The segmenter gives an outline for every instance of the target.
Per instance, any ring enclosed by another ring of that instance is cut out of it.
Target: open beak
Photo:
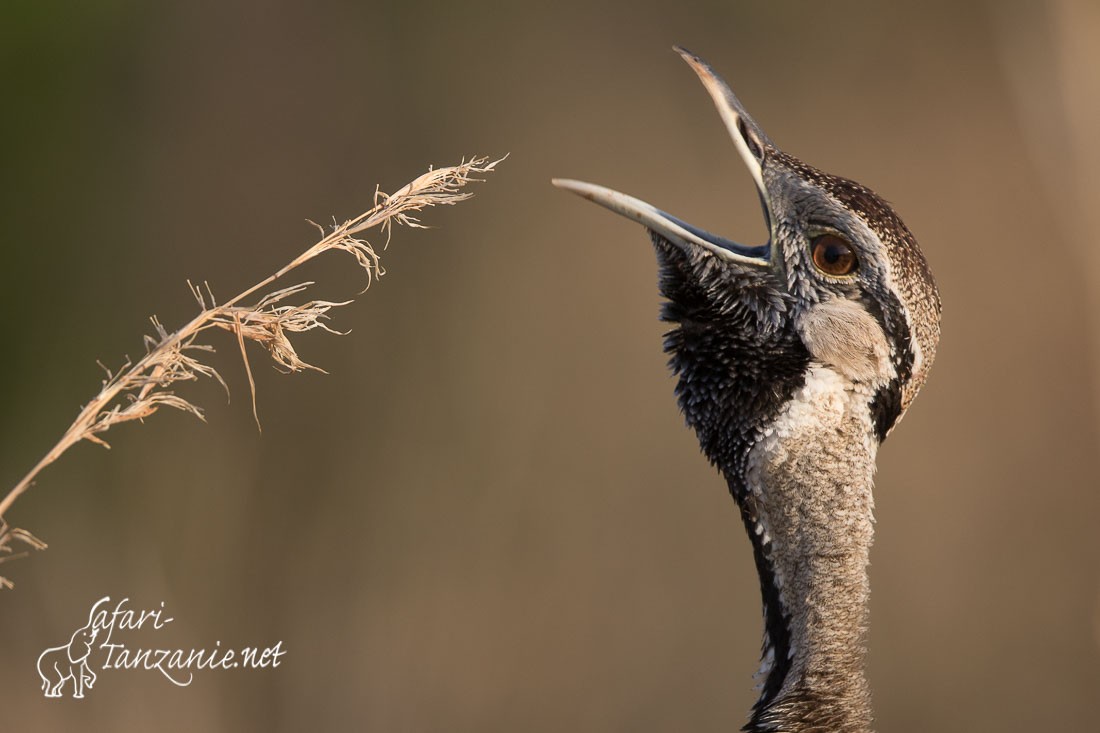
[[[610,210],[640,223],[681,248],[700,247],[726,260],[759,266],[768,264],[771,245],[747,246],[699,229],[641,200],[605,187],[575,180],[554,178],[551,182],[557,187],[571,191]],[[758,189],[770,230],[771,220],[762,173],[765,151],[773,145],[746,112],[726,83],[701,59],[678,45],[675,49],[696,72],[712,99]]]

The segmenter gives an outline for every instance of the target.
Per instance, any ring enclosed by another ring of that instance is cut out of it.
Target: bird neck
[[[721,470],[740,509],[753,548],[761,586],[765,623],[763,662],[759,675],[761,693],[745,731],[868,733],[871,725],[870,695],[864,671],[869,592],[867,565],[873,537],[872,481],[879,438],[871,411],[880,385],[854,383],[813,358],[794,328],[786,328],[772,310],[738,307],[725,316],[698,308],[700,296],[690,289],[691,280],[678,276],[678,264],[656,240],[663,264],[662,292],[668,297],[661,317],[678,325],[666,335],[665,347],[678,380],[677,399],[705,454]],[[746,287],[755,283],[749,274]]]
[[[761,692],[747,731],[829,731],[833,733],[865,733],[871,730],[871,704],[865,669],[869,590],[867,569],[873,536],[872,485],[877,444],[869,414],[870,392],[853,385],[826,367],[811,366],[801,387],[796,389],[748,452],[741,472],[731,479],[754,550],[762,588],[766,624]]]

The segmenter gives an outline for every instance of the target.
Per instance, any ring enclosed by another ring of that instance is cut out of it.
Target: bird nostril
[[[744,140],[753,156],[758,160],[762,160],[763,154],[760,144],[752,133],[748,129],[746,124],[743,118],[738,117],[737,124],[739,133]]]

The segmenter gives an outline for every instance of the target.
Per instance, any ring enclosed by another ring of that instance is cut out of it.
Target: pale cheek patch
[[[859,302],[841,298],[835,298],[816,305],[798,318],[797,325],[802,341],[815,361],[833,369],[852,381],[865,383],[884,382],[893,378],[894,370],[889,357],[889,347],[881,327]]]

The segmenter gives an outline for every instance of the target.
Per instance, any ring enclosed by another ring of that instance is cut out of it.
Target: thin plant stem
[[[278,368],[291,373],[307,369],[323,371],[299,358],[287,334],[320,328],[338,334],[324,322],[330,309],[351,303],[312,300],[297,306],[284,304],[313,283],[303,283],[267,293],[269,287],[301,265],[326,252],[338,250],[351,254],[367,275],[367,286],[384,273],[376,250],[357,235],[378,227],[389,242],[394,224],[423,228],[414,214],[430,206],[455,204],[472,196],[462,188],[479,174],[491,172],[499,162],[477,157],[456,166],[431,169],[391,195],[376,190],[373,208],[328,230],[316,224],[324,236],[282,268],[219,306],[209,288],[190,286],[200,306],[200,312],[181,328],[169,334],[154,316],[152,320],[157,336],[146,336],[146,354],[134,364],[127,363],[114,374],[109,369],[101,391],[85,405],[57,443],[31,469],[0,501],[0,553],[8,553],[0,559],[12,559],[10,543],[13,539],[40,549],[46,546],[24,530],[10,527],[3,519],[15,501],[33,485],[38,474],[78,442],[86,440],[110,447],[100,435],[117,423],[147,418],[163,405],[185,411],[203,420],[203,410],[166,388],[177,382],[194,380],[201,376],[213,377],[226,386],[218,373],[196,357],[214,349],[196,339],[211,327],[234,332],[244,358],[253,400],[253,413],[260,426],[255,404],[255,386],[244,349],[246,339],[264,345]],[[253,305],[241,305],[250,298],[266,292]],[[0,577],[0,587],[11,586]]]

